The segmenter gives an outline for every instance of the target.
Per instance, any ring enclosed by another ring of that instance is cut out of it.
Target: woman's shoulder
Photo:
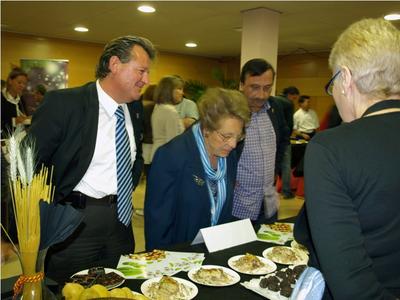
[[[174,105],[170,104],[156,104],[156,107],[158,107],[158,109],[163,111],[173,113],[173,112],[177,113],[177,111]]]
[[[153,114],[158,115],[158,117],[170,118],[171,117],[179,117],[178,113],[173,105],[169,104],[156,104],[154,107]]]

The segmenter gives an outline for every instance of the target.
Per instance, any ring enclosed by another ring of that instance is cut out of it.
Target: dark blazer
[[[183,242],[192,241],[200,229],[211,226],[210,200],[206,181],[206,177],[192,130],[189,129],[158,149],[153,159],[147,183],[145,203],[145,227],[146,249],[149,250]],[[231,214],[232,208],[233,192],[236,174],[237,160],[236,154],[233,150],[227,158],[227,197],[217,224],[229,222],[233,219]]]
[[[88,168],[94,153],[97,134],[99,105],[96,84],[92,82],[80,87],[47,92],[42,104],[33,115],[32,123],[27,136],[35,139],[39,163],[54,167],[53,181],[56,188],[54,200],[59,201],[68,196],[83,177]],[[128,106],[133,126],[137,152],[135,162],[132,169],[133,183],[135,188],[139,180],[143,164],[141,140],[142,136],[142,114],[143,110],[141,101],[132,101]]]
[[[268,100],[270,107],[267,112],[269,116],[273,126],[275,132],[276,138],[276,144],[277,146],[275,162],[275,174],[281,174],[281,163],[286,147],[286,146],[290,144],[290,131],[285,120],[284,114],[281,106],[276,102],[280,100],[277,100],[271,96]],[[237,151],[239,158],[243,150],[245,140],[237,144]]]
[[[279,105],[280,105],[282,111],[285,118],[285,120],[289,130],[289,134],[291,135],[293,128],[293,122],[294,106],[293,102],[283,95],[279,95],[281,96],[274,96],[273,98],[275,102]]]
[[[2,92],[1,93],[1,122],[2,138],[6,138],[8,131],[13,129],[12,122],[12,118],[13,118],[17,117],[16,106],[8,101],[7,101]],[[23,112],[24,112],[23,106],[21,102],[21,100],[18,104],[19,109]]]

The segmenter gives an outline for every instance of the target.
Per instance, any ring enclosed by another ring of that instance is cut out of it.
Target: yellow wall
[[[311,108],[315,110],[321,120],[334,103],[333,98],[325,93],[324,87],[331,77],[331,72],[329,68],[328,61],[329,53],[307,53],[303,54],[298,54],[294,55],[280,56],[278,60],[277,71],[277,94],[280,94],[284,87],[295,86],[299,89],[301,94],[311,96]],[[297,103],[295,103],[295,109],[299,108],[298,107]]]
[[[280,94],[285,87],[291,86],[295,86],[299,89],[301,94],[311,96],[311,108],[315,110],[321,121],[325,116],[326,112],[330,110],[334,102],[332,97],[327,95],[324,89],[325,85],[330,79],[332,75],[328,65],[328,61],[329,53],[326,52],[322,53],[309,53],[278,56],[276,84],[276,95]],[[224,71],[227,78],[239,81],[240,73],[240,58],[227,58],[219,61],[225,66],[221,67]],[[295,109],[298,110],[298,104],[295,102]]]
[[[95,66],[102,51],[102,45],[90,43],[83,43],[67,40],[40,38],[32,36],[8,33],[2,33],[2,39],[1,48],[2,52],[1,63],[1,78],[6,79],[11,69],[12,64],[18,66],[21,58],[30,59],[65,59],[69,60],[69,64],[68,68],[69,78],[68,86],[73,87],[83,84],[94,79]]]
[[[90,81],[94,80],[95,67],[101,54],[104,45],[98,44],[58,39],[42,38],[33,36],[2,32],[2,39],[1,48],[2,52],[1,63],[1,78],[5,80],[13,64],[18,66],[21,58],[40,59],[65,59],[69,60],[68,70],[69,76],[68,87],[78,86]],[[186,80],[199,80],[209,85],[217,85],[219,82],[212,78],[212,68],[224,68],[224,64],[215,59],[184,55],[165,53],[160,52],[152,67],[150,79],[152,83],[157,83],[160,78],[166,75],[176,74],[181,76]]]
[[[33,36],[2,32],[1,55],[1,78],[6,79],[12,65],[19,65],[20,58],[45,59],[68,59],[69,87],[79,86],[94,79],[95,67],[104,45],[90,43],[58,39],[42,38]],[[278,60],[277,75],[277,95],[281,92],[283,88],[292,85],[297,86],[302,94],[306,94],[312,97],[311,105],[321,120],[333,103],[333,99],[325,94],[324,86],[331,76],[328,66],[328,53],[322,53],[312,54],[306,53],[293,55],[280,56]],[[175,74],[182,76],[186,80],[198,80],[210,86],[219,85],[218,81],[212,78],[212,70],[219,67],[228,79],[239,80],[239,58],[216,59],[160,52],[152,67],[150,79],[152,83],[157,83],[160,78],[166,75]]]

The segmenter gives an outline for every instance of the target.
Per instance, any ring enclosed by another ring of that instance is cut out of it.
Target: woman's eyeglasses
[[[215,130],[215,131],[224,143],[227,143],[233,140],[233,139],[237,142],[244,140],[245,136],[245,134],[240,134],[242,135],[236,136],[226,135],[221,133],[217,130]]]
[[[335,74],[329,81],[325,86],[325,90],[328,95],[332,96],[333,92],[333,90],[334,82],[337,77],[340,73],[341,72],[340,70],[335,73]]]

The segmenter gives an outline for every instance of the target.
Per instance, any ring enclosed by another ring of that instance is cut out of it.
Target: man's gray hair
[[[105,78],[110,72],[109,67],[109,61],[112,56],[117,56],[122,63],[126,63],[130,61],[131,57],[131,51],[133,46],[137,45],[143,48],[149,56],[152,61],[156,55],[156,51],[152,43],[147,39],[142,37],[130,36],[123,36],[110,41],[105,47],[101,56],[98,64],[96,70],[96,78],[101,79]]]

